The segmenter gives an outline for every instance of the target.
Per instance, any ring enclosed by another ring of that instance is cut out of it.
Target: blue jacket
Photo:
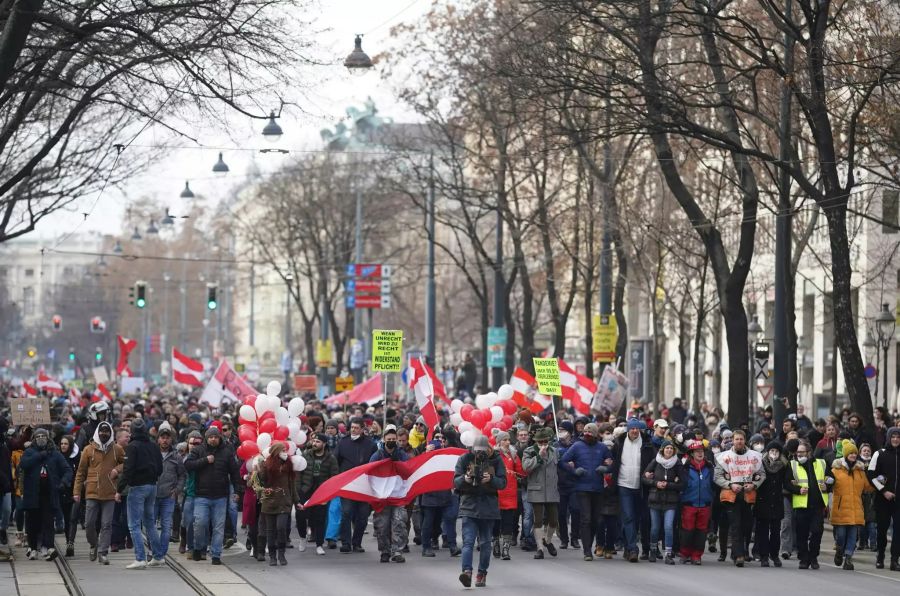
[[[23,495],[21,506],[23,510],[40,508],[40,497],[39,499],[41,469],[46,468],[49,494],[52,506],[57,509],[60,505],[59,495],[62,486],[71,486],[73,478],[72,470],[65,458],[59,451],[52,447],[40,449],[33,445],[24,451],[19,464],[23,477]]]
[[[573,463],[575,469],[581,468],[585,470],[584,474],[576,477],[575,490],[582,492],[603,492],[603,474],[607,472],[603,462],[607,459],[612,458],[612,454],[605,444],[599,441],[593,445],[589,445],[579,438],[566,452],[561,461],[560,465]],[[600,467],[600,472],[596,469]]]
[[[712,504],[714,497],[714,487],[713,483],[714,467],[709,461],[705,461],[703,466],[699,472],[689,461],[682,468],[681,475],[683,486],[684,487],[681,494],[681,503],[693,507],[705,507]]]
[[[383,446],[370,456],[369,462],[374,462],[389,459],[404,462],[408,460],[409,456],[407,452],[397,447],[394,450],[390,455]]]
[[[362,436],[355,441],[348,434],[338,442],[337,448],[334,454],[338,462],[339,469],[339,473],[341,473],[369,462],[372,456],[377,450],[376,444],[368,437]]]
[[[574,444],[564,445],[557,443],[558,459],[559,459],[558,468],[558,484],[559,492],[565,494],[570,494],[575,491],[578,478],[575,474],[571,466],[563,463],[563,457],[568,450]]]

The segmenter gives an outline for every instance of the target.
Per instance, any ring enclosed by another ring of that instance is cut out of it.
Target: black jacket
[[[685,488],[682,479],[682,463],[676,460],[675,465],[667,469],[655,459],[645,467],[641,477],[641,483],[650,489],[648,503],[651,509],[670,509],[678,507],[680,500],[680,492]],[[656,483],[664,480],[667,484],[664,489],[657,488]],[[645,474],[649,472],[653,476],[648,478]]]
[[[658,450],[653,445],[649,437],[644,433],[642,436],[642,442],[640,462],[640,476],[642,477],[649,464],[654,461]],[[624,443],[627,438],[627,433],[620,436],[615,442],[613,448],[613,458],[614,462],[612,471],[614,482],[617,482],[622,459],[622,455]],[[644,491],[649,490],[641,483],[638,485],[643,487]]]
[[[884,448],[874,452],[867,471],[868,478],[877,491],[876,504],[882,507],[887,506],[891,508],[900,508],[900,452],[889,444]],[[892,501],[887,501],[883,496],[883,492],[891,492],[897,495]]]
[[[161,454],[157,445],[151,441],[145,429],[138,430],[133,428],[133,432],[131,440],[125,449],[125,460],[122,474],[119,478],[118,485],[118,490],[121,494],[126,487],[131,487],[156,484],[163,469]]]
[[[213,448],[206,442],[192,450],[184,462],[185,471],[195,473],[195,496],[212,499],[227,498],[231,487],[234,487],[236,493],[239,492],[239,467],[233,451],[229,442],[222,440],[217,448]],[[207,459],[208,454],[214,456],[213,462],[209,463]]]
[[[766,471],[765,479],[758,489],[754,512],[756,518],[764,520],[779,520],[784,518],[784,486],[788,463],[783,457],[779,462],[773,462],[764,456],[763,465]]]
[[[377,450],[375,443],[368,436],[362,436],[355,441],[348,435],[341,439],[338,443],[335,455],[341,473],[361,465],[369,462],[372,456]]]
[[[0,495],[12,492],[13,488],[12,479],[11,456],[11,451],[7,445],[5,431],[2,424],[0,424],[0,430],[3,433],[0,437]]]

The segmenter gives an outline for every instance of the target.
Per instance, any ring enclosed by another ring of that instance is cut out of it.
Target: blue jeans
[[[0,530],[7,530],[11,518],[12,506],[12,493],[4,493],[0,498]]]
[[[463,536],[462,557],[462,571],[472,571],[474,544],[477,536],[480,545],[478,573],[487,572],[492,554],[492,532],[495,520],[480,519],[467,517],[462,517],[462,532]]]
[[[644,514],[645,504],[643,500],[640,488],[636,489],[631,489],[622,487],[618,487],[620,500],[623,530],[625,541],[625,549],[626,553],[634,553],[638,551],[638,537],[641,525],[641,520]]]
[[[236,539],[238,526],[237,523],[237,502],[233,499],[234,491],[233,487],[229,487],[228,510],[228,518],[230,521],[230,526],[231,528],[230,533],[231,537]]]
[[[340,534],[340,528],[342,516],[341,499],[339,498],[333,498],[328,505],[328,511],[325,535],[326,540],[330,540],[337,541]]]
[[[875,550],[877,543],[877,522],[868,522],[866,525],[860,528],[861,536],[861,541],[864,545],[871,550]]]
[[[155,517],[159,522],[161,528],[158,543],[158,550],[154,550],[154,558],[159,559],[164,559],[167,553],[172,529],[173,516],[175,505],[175,499],[172,497],[156,498],[155,511]]]
[[[457,542],[456,521],[458,516],[459,506],[459,496],[455,494],[451,494],[451,503],[448,507],[444,508],[443,517],[441,522],[443,538],[449,547],[457,547]]]
[[[527,499],[526,490],[519,490],[519,500],[522,505],[522,539],[527,540],[534,541],[533,531],[534,521],[534,513],[532,504]]]
[[[195,497],[187,497],[186,495],[182,507],[182,514],[181,525],[186,531],[186,546],[187,550],[193,550],[194,509],[194,501]]]
[[[854,553],[856,548],[857,534],[858,528],[854,525],[833,525],[837,547],[842,550],[845,556],[852,556]]]
[[[208,543],[210,521],[212,521],[212,535],[210,547],[210,553],[213,558],[220,558],[223,550],[225,522],[227,511],[227,497],[223,497],[214,499],[202,497],[194,497],[194,550],[205,551]]]
[[[131,534],[136,561],[146,561],[146,556],[144,544],[142,539],[141,528],[142,524],[150,544],[151,552],[158,552],[159,548],[158,544],[159,538],[156,528],[154,511],[156,498],[156,485],[142,485],[129,488],[127,507],[128,526]]]
[[[673,546],[674,528],[674,524],[676,509],[667,509],[663,510],[650,508],[651,522],[651,546],[654,547],[659,543],[661,526],[664,531],[664,547],[666,552],[671,552]]]

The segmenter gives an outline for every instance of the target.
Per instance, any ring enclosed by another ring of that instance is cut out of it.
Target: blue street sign
[[[355,265],[353,264],[348,264],[346,267],[346,275],[352,279],[355,275]]]
[[[355,308],[355,295],[353,294],[348,294],[345,298],[345,307],[348,308]]]
[[[345,291],[349,293],[351,293],[355,292],[355,280],[351,279],[346,281],[345,282]]]

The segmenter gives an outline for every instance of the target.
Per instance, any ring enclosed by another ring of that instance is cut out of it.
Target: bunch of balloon
[[[299,396],[290,400],[286,408],[282,404],[280,382],[273,380],[266,386],[266,393],[247,397],[239,409],[239,418],[238,437],[241,443],[237,450],[238,457],[245,461],[257,456],[267,457],[272,443],[279,441],[283,443],[291,459],[295,471],[302,471],[308,465],[299,450],[307,441],[307,434],[302,428],[300,417],[304,410],[305,404]]]

